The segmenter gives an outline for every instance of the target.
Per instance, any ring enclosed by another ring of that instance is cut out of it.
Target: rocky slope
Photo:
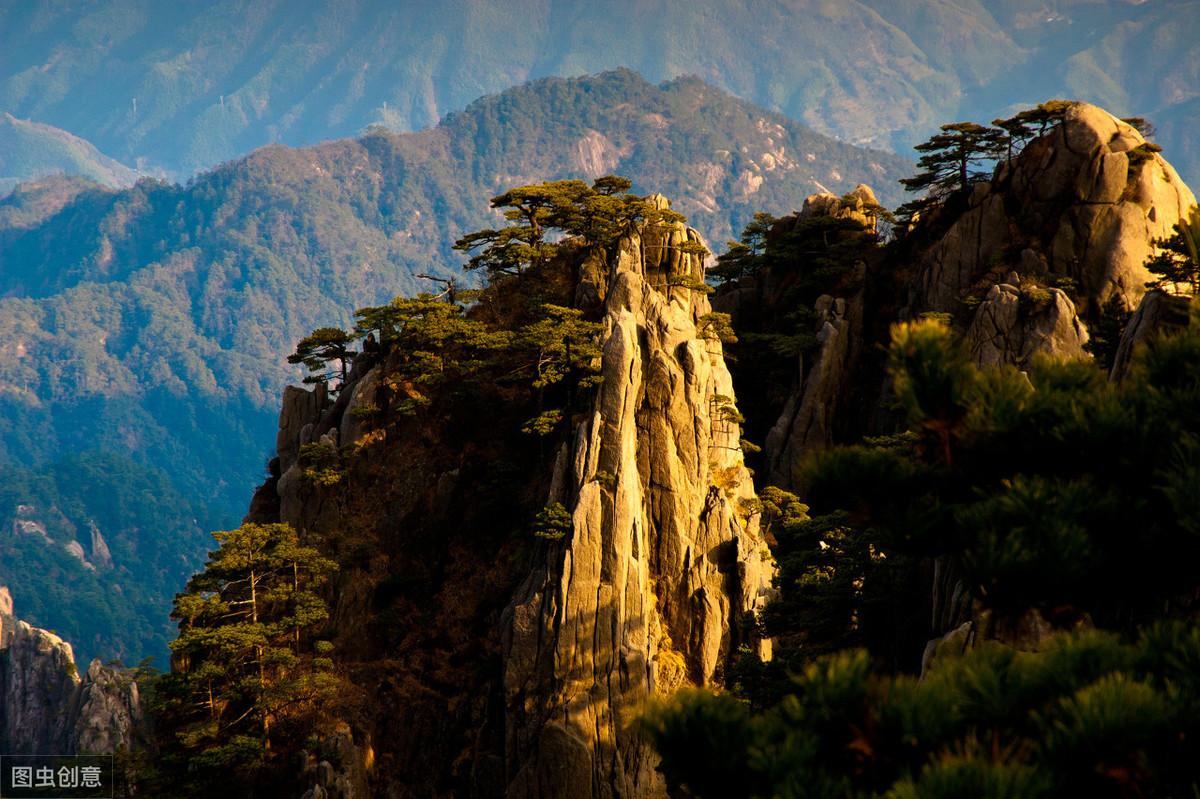
[[[8,754],[68,755],[80,753],[112,754],[131,747],[141,716],[138,685],[129,674],[102,665],[99,660],[93,660],[82,679],[77,670],[71,645],[53,633],[34,627],[12,616],[12,604],[7,589],[1,589],[6,600],[0,608],[0,749]]]
[[[380,549],[341,576],[336,601],[339,653],[361,686],[371,686],[371,703],[352,729],[358,758],[349,758],[343,777],[376,796],[448,792],[485,796],[660,796],[665,790],[633,722],[644,701],[686,685],[719,685],[739,644],[766,648],[748,621],[769,593],[772,560],[758,529],[751,476],[743,465],[733,388],[720,343],[697,330],[710,305],[704,295],[667,281],[670,276],[702,277],[702,259],[680,251],[681,244],[700,240],[696,232],[681,225],[626,235],[610,254],[593,253],[582,261],[577,301],[599,306],[603,326],[602,383],[557,450],[530,462],[513,462],[521,448],[498,452],[473,419],[448,419],[449,429],[407,430],[371,414],[388,366],[360,357],[350,383],[333,403],[322,392],[286,391],[272,478],[258,491],[248,519],[286,521],[346,556],[349,540]],[[338,487],[319,491],[306,479],[301,447],[321,441],[356,453]],[[523,508],[561,505],[570,519],[559,539],[530,547]],[[445,437],[466,428],[462,452],[448,451]],[[503,428],[504,408],[495,408],[486,428]],[[312,797],[334,780],[316,777]]]
[[[842,287],[814,299],[811,346],[797,359],[793,388],[781,402],[755,411],[770,414],[769,419],[750,419],[750,427],[765,430],[762,464],[765,483],[801,490],[805,460],[834,443],[890,432],[896,421],[888,411],[887,385],[878,353],[888,339],[888,324],[930,313],[944,314],[963,332],[974,360],[981,365],[1012,365],[1025,370],[1038,352],[1061,358],[1089,358],[1090,325],[1100,324],[1110,298],[1128,312],[1138,308],[1152,275],[1144,267],[1157,239],[1167,236],[1197,199],[1169,162],[1134,129],[1099,107],[1077,102],[1059,121],[966,195],[957,195],[908,234],[879,250],[876,261],[858,265]],[[745,308],[767,307],[785,295],[790,281],[817,268],[804,258],[775,265],[724,287],[715,303],[737,317]],[[1126,368],[1130,347],[1167,315],[1178,321],[1177,302],[1156,291],[1127,327],[1124,345],[1116,357],[1114,376]],[[856,211],[832,196],[813,195],[799,214],[779,222],[771,235],[822,217],[852,217]],[[868,203],[872,195],[864,186],[855,192]]]
[[[960,329],[973,360],[980,366],[1029,368],[1035,356],[1091,360],[1089,327],[1108,324],[1113,307],[1130,315],[1118,335],[1110,377],[1117,381],[1127,374],[1133,350],[1162,330],[1187,324],[1188,298],[1145,288],[1153,276],[1144,266],[1156,246],[1197,203],[1191,189],[1138,132],[1098,107],[1075,103],[1054,127],[1028,144],[1014,159],[999,166],[992,180],[975,185],[966,196],[958,195],[884,251],[880,265],[866,276],[865,285],[880,288],[895,274],[895,300],[889,306],[888,291],[820,298],[817,307],[820,330],[814,355],[765,445],[770,480],[802,491],[799,476],[805,460],[830,445],[893,432],[896,424],[886,413],[855,417],[849,397],[865,388],[876,410],[888,405],[888,386],[880,364],[860,355],[886,342],[886,325],[852,326],[866,295],[866,316],[901,321],[936,312]],[[1035,611],[1001,622],[969,605],[958,574],[948,561],[932,564],[932,633],[923,664],[927,668],[942,647],[966,648],[986,639],[1028,650],[1042,647],[1053,626]]]
[[[1146,150],[1142,135],[1104,110],[1085,104],[1075,104],[1052,132],[1033,141],[988,184],[978,185],[969,199],[967,210],[959,215],[937,243],[920,257],[918,280],[911,298],[911,312],[936,311],[957,313],[959,301],[995,276],[1016,270],[1021,277],[1041,280],[1045,284],[1066,278],[1073,282],[1075,299],[1086,304],[1086,312],[1094,317],[1110,296],[1117,295],[1126,308],[1136,307],[1151,276],[1144,267],[1155,239],[1167,236],[1197,199],[1163,156]]]

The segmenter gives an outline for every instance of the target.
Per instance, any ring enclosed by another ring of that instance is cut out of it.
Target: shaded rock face
[[[1133,356],[1137,349],[1156,335],[1186,326],[1189,320],[1190,297],[1172,295],[1160,290],[1152,290],[1145,295],[1135,312],[1126,324],[1116,351],[1110,373],[1110,381],[1121,381],[1131,368]]]
[[[1087,329],[1078,317],[1074,304],[1064,292],[1056,288],[1044,289],[1033,288],[1024,294],[1019,287],[1006,283],[993,285],[977,310],[974,319],[966,333],[966,342],[975,361],[981,366],[1013,365],[1023,369],[1027,367],[1035,354],[1041,352],[1058,359],[1072,359],[1089,357],[1083,347],[1089,340]]]
[[[7,754],[45,754],[110,753],[130,748],[141,713],[137,684],[129,674],[106,667],[94,659],[82,681],[77,671],[71,646],[57,636],[4,613],[0,615],[0,750]]]
[[[686,684],[709,685],[719,678],[735,646],[755,642],[743,619],[764,604],[772,565],[754,517],[747,518],[738,502],[753,498],[752,480],[741,459],[738,423],[729,420],[734,388],[719,343],[699,336],[696,322],[710,310],[707,298],[684,288],[667,289],[668,274],[702,276],[701,261],[674,248],[698,237],[681,225],[663,235],[630,236],[620,242],[605,298],[603,380],[591,413],[558,455],[549,502],[560,502],[571,514],[571,529],[523,585],[505,614],[504,688],[506,705],[509,796],[660,796],[665,789],[654,769],[655,758],[631,727],[642,703]]]
[[[863,298],[860,292],[847,299],[822,295],[816,304],[819,323],[817,351],[807,371],[801,364],[802,380],[798,391],[791,394],[780,415],[766,437],[764,449],[767,466],[767,484],[801,488],[801,467],[809,454],[827,449],[833,442],[835,417],[844,400],[853,367],[862,346]]]
[[[833,443],[835,420],[846,399],[864,339],[864,293],[861,287],[846,297],[820,296],[815,303],[817,351],[807,358],[800,356],[798,386],[791,394],[765,438],[766,484],[802,489],[801,467],[808,456],[825,449]],[[879,205],[871,187],[859,185],[844,199],[829,193],[814,194],[805,199],[798,221],[823,216],[857,221],[873,233],[878,220],[870,209]],[[860,265],[850,283],[862,287],[865,275],[865,265]]]
[[[80,683],[75,667],[71,646],[57,636],[6,615],[0,617],[0,723],[0,750],[7,754],[70,754],[73,750],[71,714]]]
[[[1063,122],[1030,143],[1013,161],[1001,167],[990,184],[977,185],[966,203],[966,208],[940,239],[919,257],[917,280],[910,298],[911,316],[924,311],[957,312],[959,300],[1014,268],[1025,278],[1070,278],[1075,283],[1075,300],[1089,318],[1114,294],[1130,309],[1136,307],[1151,276],[1144,267],[1154,240],[1170,235],[1173,227],[1197,200],[1168,162],[1157,154],[1138,149],[1146,142],[1139,132],[1098,107],[1080,103],[1068,109]]]

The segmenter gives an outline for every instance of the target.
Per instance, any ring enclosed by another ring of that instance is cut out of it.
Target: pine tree
[[[173,671],[160,681],[160,726],[172,737],[161,743],[168,761],[194,781],[218,781],[225,770],[232,769],[250,778],[269,762],[278,742],[294,744],[311,733],[323,704],[332,700],[338,687],[330,659],[321,655],[329,648],[313,638],[328,622],[328,608],[321,589],[337,567],[314,548],[303,545],[290,525],[246,523],[235,530],[213,533],[221,547],[211,553],[203,571],[191,578],[185,592],[177,596],[172,616],[180,623],[180,636],[171,644]]]
[[[361,308],[356,313],[358,335],[378,333],[380,344],[392,353],[384,383],[395,399],[395,410],[404,415],[411,415],[431,406],[435,395],[447,399],[448,393],[469,394],[480,380],[487,380],[501,352],[511,346],[512,336],[508,332],[492,330],[480,320],[468,317],[465,306],[458,302],[451,302],[423,293],[413,298],[397,297],[386,305]]]
[[[925,191],[935,197],[945,197],[957,191],[964,191],[974,182],[986,177],[987,173],[980,170],[979,166],[1003,157],[1007,149],[1006,135],[1003,131],[970,122],[960,122],[941,126],[941,132],[914,148],[923,154],[918,163],[920,170],[914,177],[901,180],[901,184],[909,191]]]
[[[709,275],[721,283],[733,281],[755,273],[764,266],[763,257],[767,251],[768,236],[773,228],[778,224],[779,219],[765,212],[758,212],[742,231],[739,241],[727,241],[727,251],[718,257],[716,266],[709,271]]]
[[[1175,226],[1173,235],[1155,242],[1159,250],[1145,265],[1151,273],[1162,276],[1150,285],[1162,288],[1170,288],[1179,293],[1195,294],[1200,293],[1200,206],[1194,206]]]
[[[312,332],[298,343],[295,352],[287,358],[289,363],[305,365],[312,373],[304,379],[305,383],[327,382],[330,378],[328,371],[329,363],[336,360],[340,365],[341,381],[343,385],[347,378],[349,363],[356,353],[348,347],[355,339],[354,335],[338,328],[322,327]]]
[[[526,375],[537,394],[539,415],[525,425],[526,432],[545,435],[554,430],[566,411],[572,410],[579,390],[590,388],[600,383],[599,365],[601,354],[599,340],[603,325],[585,320],[580,310],[546,303],[538,309],[539,319],[523,327],[517,332],[513,343],[520,364],[509,375]],[[547,408],[548,389],[562,386],[561,407]]]
[[[579,239],[583,244],[607,246],[633,225],[681,221],[683,216],[669,210],[659,209],[646,199],[630,193],[632,183],[626,178],[611,175],[596,179],[591,186],[579,180],[562,180],[515,188],[491,199],[491,207],[502,211],[504,218],[513,224],[497,229],[491,228],[469,233],[455,242],[454,249],[466,252],[478,251],[466,264],[467,270],[484,269],[495,275],[520,275],[525,269],[547,264],[560,252],[563,240],[547,238],[553,234]]]

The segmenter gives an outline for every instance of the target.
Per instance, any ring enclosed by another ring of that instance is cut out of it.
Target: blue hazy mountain
[[[1200,162],[1190,130],[1196,128],[1200,75],[1195,42],[1200,39],[1200,5],[1194,0],[854,0],[832,3],[815,0],[608,0],[599,3],[580,0],[449,0],[441,2],[227,0],[213,3],[155,3],[144,0],[72,1],[50,4],[1,0],[0,13],[0,109],[71,130],[127,164],[191,172],[275,141],[296,145],[355,134],[374,122],[409,131],[422,128],[478,97],[536,77],[590,73],[625,66],[655,81],[690,74],[847,141],[905,148],[948,119],[989,120],[1006,109],[1061,95],[1097,103],[1121,115],[1144,115],[1160,126],[1162,142],[1183,175],[1199,183]]]

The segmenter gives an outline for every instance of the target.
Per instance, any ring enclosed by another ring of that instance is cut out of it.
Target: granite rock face
[[[1174,226],[1197,200],[1165,158],[1145,148],[1146,141],[1138,131],[1098,107],[1078,102],[1067,111],[1063,122],[1032,142],[1011,162],[1000,167],[990,183],[976,185],[964,210],[935,244],[923,253],[917,266],[918,277],[910,299],[910,312],[955,312],[960,299],[1014,268],[1025,278],[1038,278],[1050,284],[1055,277],[1073,280],[1077,302],[1086,316],[1095,313],[1115,294],[1128,309],[1136,307],[1151,276],[1144,267],[1156,239],[1170,235]]]
[[[80,685],[73,715],[73,727],[76,753],[109,753],[130,748],[142,718],[139,690],[136,681],[126,672],[105,666],[97,659],[92,661]]]
[[[845,404],[851,378],[862,349],[865,305],[862,286],[865,275],[865,264],[859,264],[849,284],[860,287],[846,296],[821,295],[815,303],[817,349],[808,357],[800,356],[797,388],[791,394],[765,438],[764,449],[767,471],[765,484],[801,488],[801,467],[808,455],[825,449],[833,443],[835,420],[839,411]],[[877,218],[873,210],[879,206],[871,187],[859,185],[843,199],[829,193],[812,195],[806,199],[797,218],[798,224],[817,216],[853,220],[872,233],[876,230]]]
[[[1040,352],[1062,360],[1089,357],[1083,347],[1089,340],[1088,332],[1076,312],[1075,306],[1066,293],[1057,288],[1045,289],[1030,287],[1024,294],[1019,287],[1006,283],[994,284],[978,308],[973,321],[966,333],[966,342],[973,357],[980,366],[1013,365],[1023,369],[1027,367],[1035,354]]]
[[[773,565],[754,516],[747,517],[740,502],[754,498],[751,478],[742,461],[731,379],[718,341],[702,338],[696,324],[711,309],[704,295],[667,284],[668,275],[702,276],[702,260],[678,250],[679,243],[699,241],[695,231],[679,226],[622,239],[608,275],[604,318],[603,381],[590,416],[576,427],[573,440],[559,452],[549,502],[561,503],[571,514],[571,529],[527,580],[504,615],[509,796],[650,796],[664,793],[652,754],[631,726],[639,707],[651,696],[667,694],[682,685],[709,685],[719,678],[739,642],[767,648],[744,627],[743,618],[765,603]]]
[[[699,234],[679,223],[630,232],[611,250],[579,253],[575,303],[603,323],[600,387],[560,449],[550,448],[523,480],[536,507],[560,503],[572,521],[563,539],[539,546],[533,563],[522,546],[488,538],[490,523],[474,510],[490,490],[480,485],[506,452],[481,453],[475,440],[451,450],[444,441],[462,420],[417,430],[383,414],[393,353],[374,351],[359,357],[336,400],[294,388],[285,393],[271,478],[258,490],[248,519],[290,523],[304,534],[340,541],[371,541],[370,556],[338,576],[333,613],[339,655],[357,661],[356,680],[377,686],[367,718],[347,733],[341,770],[314,762],[307,797],[423,795],[623,797],[666,796],[655,756],[633,726],[644,701],[685,686],[720,683],[739,645],[770,651],[747,618],[766,602],[774,565],[758,527],[751,476],[742,461],[740,418],[721,343],[700,333],[710,308],[707,296],[670,277],[703,278],[703,259],[691,252]],[[317,488],[305,478],[297,457],[304,443],[321,443],[355,453],[336,487]],[[396,596],[418,581],[424,587],[417,604]],[[386,630],[378,627],[378,607],[394,602]]]
[[[1110,381],[1121,381],[1129,371],[1135,351],[1153,336],[1186,326],[1189,320],[1190,297],[1173,295],[1160,290],[1153,290],[1146,294],[1124,328],[1110,371]]]
[[[9,615],[0,616],[0,723],[0,750],[7,754],[69,754],[73,752],[71,721],[72,710],[80,685],[71,645],[52,633],[36,628]]]
[[[7,754],[46,754],[111,753],[131,747],[141,712],[137,685],[130,674],[104,666],[95,659],[81,680],[71,646],[56,635],[18,620],[8,613],[0,613],[0,750]]]
[[[860,291],[848,299],[822,295],[816,304],[819,328],[817,333],[818,347],[807,368],[801,363],[802,380],[798,390],[791,394],[779,417],[767,435],[764,445],[768,474],[767,484],[800,487],[802,463],[812,453],[826,449],[832,444],[835,418],[844,401],[851,370],[862,346],[863,296]]]

